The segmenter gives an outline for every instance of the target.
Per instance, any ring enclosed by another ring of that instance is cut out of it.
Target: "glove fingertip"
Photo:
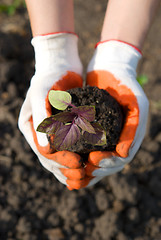
[[[105,152],[99,151],[93,151],[95,152],[91,152],[89,155],[88,160],[91,164],[95,166],[99,166],[101,160],[105,158],[109,158],[113,155],[112,154],[111,152],[103,151]]]
[[[93,178],[93,172],[98,169],[100,168],[93,165],[88,162],[87,163],[85,168],[85,172],[87,176],[91,177],[92,176]]]
[[[122,143],[117,144],[116,149],[116,151],[120,157],[127,158],[129,154],[130,145],[132,144],[125,142],[127,143],[123,142],[120,142]]]
[[[72,169],[76,169],[81,167],[82,165],[82,163],[80,155],[77,154],[69,151],[61,151],[54,153],[52,159],[57,162],[64,166],[65,166]]]
[[[79,180],[84,178],[85,176],[85,170],[83,168],[75,169],[69,169],[61,168],[60,170],[64,176],[65,176],[69,179],[74,180]]]
[[[73,191],[71,190],[75,190],[73,188],[67,185],[68,190]]]
[[[78,190],[87,186],[91,180],[92,179],[94,178],[92,177],[85,176],[85,178],[81,180],[73,180],[67,179],[66,181],[69,188],[72,189],[70,188]]]

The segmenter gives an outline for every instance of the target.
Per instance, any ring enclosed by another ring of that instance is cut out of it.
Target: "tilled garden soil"
[[[34,72],[34,55],[32,46],[30,45],[31,35],[26,9],[19,9],[14,16],[8,16],[2,13],[0,17],[0,136],[0,240],[76,240],[161,240],[161,234],[161,33],[160,29],[161,23],[161,7],[160,7],[144,45],[143,56],[138,68],[138,74],[146,74],[149,80],[144,89],[150,101],[150,110],[148,127],[145,139],[139,151],[132,162],[121,172],[105,178],[94,186],[86,189],[70,191],[63,185],[57,181],[53,175],[42,167],[26,141],[17,128],[17,121],[20,108],[24,100],[26,92],[29,86],[29,81]],[[89,0],[85,1],[77,0],[75,3],[76,31],[80,37],[79,47],[81,58],[85,67],[90,59],[94,50],[94,44],[98,42],[106,6],[106,1]]]

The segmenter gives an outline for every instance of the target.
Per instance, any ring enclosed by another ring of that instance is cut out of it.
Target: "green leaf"
[[[59,110],[64,110],[71,104],[71,100],[72,100],[71,96],[68,92],[56,90],[51,90],[49,93],[49,101],[51,105],[55,108]]]
[[[148,77],[145,75],[141,75],[137,77],[137,80],[139,84],[143,87],[144,85],[148,83]]]
[[[7,10],[8,15],[12,15],[15,14],[16,10],[16,7],[12,5],[8,7],[8,12]]]
[[[25,7],[25,2],[22,0],[13,0],[11,4],[0,4],[0,12],[3,12],[9,15],[10,16],[14,15],[16,12],[16,10],[20,8],[21,7]]]

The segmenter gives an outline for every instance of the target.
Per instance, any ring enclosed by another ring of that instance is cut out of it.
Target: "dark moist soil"
[[[161,21],[161,6],[160,6],[143,48],[143,55],[138,68],[138,75],[145,74],[149,80],[144,89],[150,101],[149,121],[146,136],[138,152],[131,163],[126,166],[124,170],[111,176],[107,176],[94,186],[76,191],[70,191],[63,185],[49,172],[44,169],[16,126],[20,108],[24,100],[30,83],[30,79],[34,73],[34,52],[30,44],[31,36],[26,9],[20,9],[14,16],[0,13],[0,48],[0,240],[116,240],[161,240],[161,234],[161,93],[161,33],[160,29]],[[95,44],[100,38],[100,34],[107,3],[107,0],[91,0],[85,1],[75,0],[76,31],[79,36],[79,52],[85,69],[93,53]],[[11,1],[1,0],[1,4]]]
[[[92,145],[86,142],[85,141],[83,137],[68,149],[70,151],[75,152],[82,155],[83,158],[87,158],[86,154],[87,154],[92,151],[111,151],[115,150],[116,145],[119,139],[123,124],[123,111],[121,107],[117,101],[106,91],[102,89],[100,89],[96,87],[86,86],[87,87],[80,88],[76,88],[68,90],[72,97],[72,104],[78,107],[79,106],[95,106],[95,110],[96,112],[95,117],[95,121],[99,123],[103,128],[106,132],[106,134],[107,144],[106,144],[102,146]],[[54,148],[53,139],[51,139],[49,134],[48,138],[50,145],[51,149],[55,152]],[[53,115],[58,113],[62,111],[60,111],[54,108],[52,108],[52,113]]]
[[[68,150],[82,154],[88,153],[95,150],[106,151],[115,150],[116,145],[119,139],[120,134],[121,132],[123,120],[123,115],[121,107],[115,99],[108,93],[105,90],[94,87],[86,86],[88,87],[80,88],[75,88],[67,91],[71,94],[72,98],[72,103],[76,106],[82,106],[86,105],[91,106],[95,106],[96,113],[95,118],[96,122],[98,122],[103,128],[106,132],[107,144],[102,146],[94,146],[85,142],[83,138],[83,137],[74,145]]]

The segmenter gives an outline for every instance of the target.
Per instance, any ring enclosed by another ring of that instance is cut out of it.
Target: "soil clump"
[[[92,145],[85,142],[83,138],[82,138],[74,145],[70,148],[70,151],[76,152],[82,154],[88,153],[92,151],[112,151],[114,150],[119,139],[123,123],[123,112],[121,107],[115,99],[106,91],[102,89],[95,87],[85,86],[87,87],[81,88],[76,88],[68,90],[72,97],[72,103],[76,106],[82,106],[86,105],[91,106],[95,106],[95,110],[96,112],[95,117],[95,121],[99,123],[103,128],[106,132],[107,144],[102,146]]]

